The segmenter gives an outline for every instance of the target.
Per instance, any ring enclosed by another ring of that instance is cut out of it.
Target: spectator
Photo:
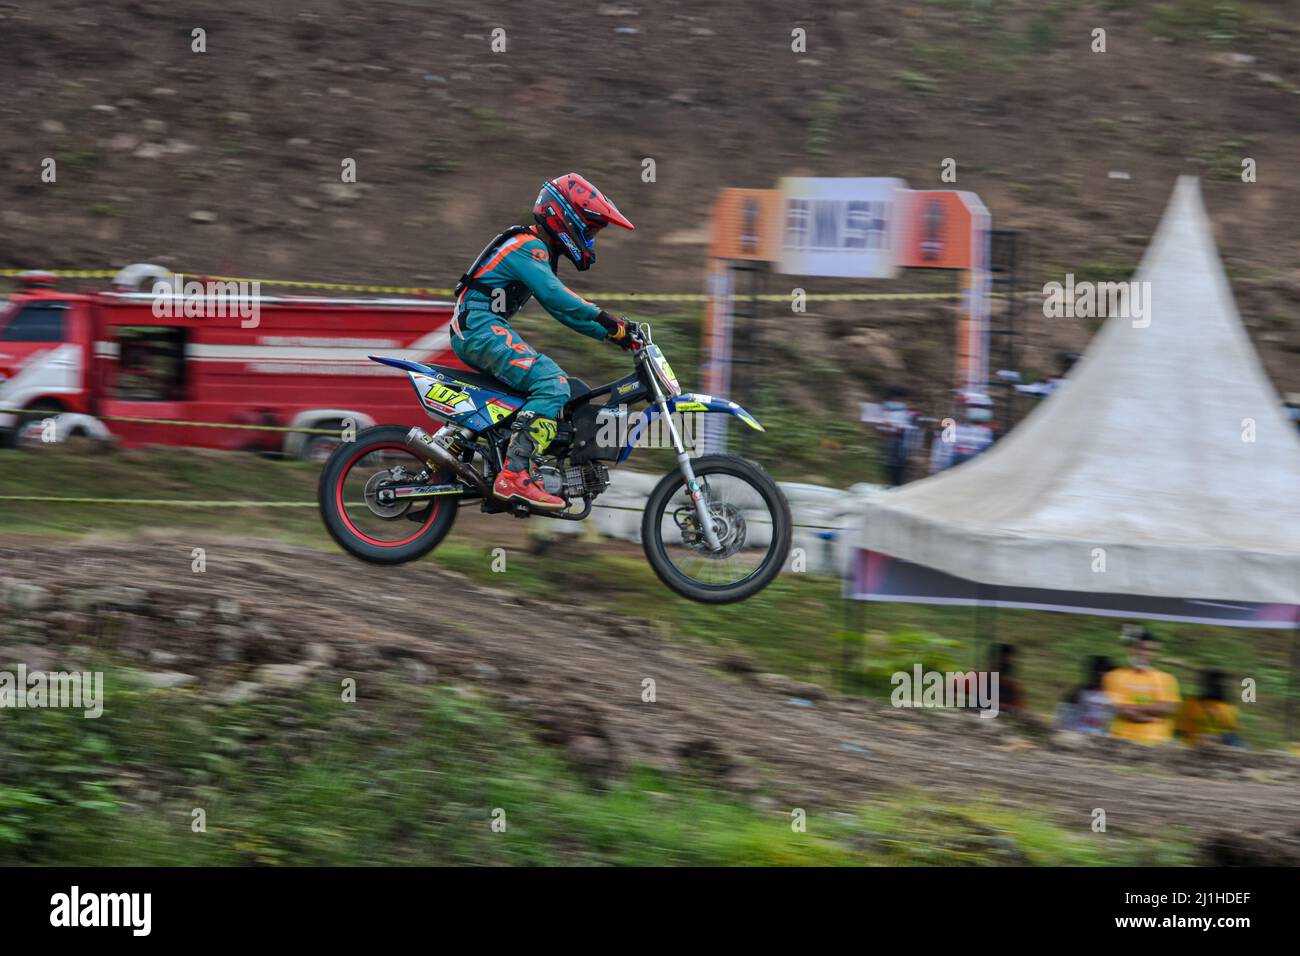
[[[1197,697],[1189,697],[1183,704],[1179,712],[1177,730],[1180,737],[1193,747],[1208,740],[1215,741],[1231,746],[1244,746],[1238,732],[1238,707],[1227,699],[1223,687],[1224,673],[1218,670],[1202,670],[1201,675],[1201,694]]]
[[[996,673],[998,677],[997,708],[1000,712],[1005,711],[1023,711],[1024,701],[1022,688],[1015,676],[1014,661],[1016,650],[1012,644],[995,644],[991,650],[988,670],[973,672],[974,677],[968,676],[960,680],[960,690],[964,693],[967,707],[977,707],[978,693],[981,680],[991,690],[993,680],[983,675]]]
[[[1040,398],[1046,398],[1064,386],[1067,380],[1066,376],[1080,357],[1080,352],[1057,352],[1058,373],[1044,380],[1030,384],[1016,386],[1016,391],[1022,394],[1034,395]]]
[[[922,436],[917,413],[909,407],[905,400],[907,393],[905,389],[895,386],[888,389],[886,401],[881,405],[864,405],[862,420],[875,426],[884,444],[884,466],[890,486],[895,487],[905,483],[908,460],[920,444]]]
[[[989,448],[996,438],[993,428],[988,424],[993,418],[992,400],[986,394],[970,391],[961,391],[959,397],[962,420],[941,427],[932,444],[930,464],[930,473],[934,474],[973,458]]]
[[[1022,688],[1016,676],[1014,660],[1017,648],[1009,644],[997,644],[994,650],[993,669],[999,676],[999,708],[1008,711],[1020,711],[1024,705],[1024,697]]]
[[[1180,702],[1178,684],[1173,676],[1152,666],[1160,645],[1158,638],[1146,628],[1126,625],[1124,638],[1129,654],[1129,665],[1108,671],[1101,685],[1114,702],[1116,711],[1111,727],[1112,736],[1140,743],[1154,745],[1163,744],[1173,739],[1174,717]]]
[[[1300,393],[1288,393],[1285,397],[1284,405],[1287,416],[1296,426],[1300,431]]]
[[[1061,729],[1084,734],[1108,734],[1115,711],[1114,702],[1104,688],[1105,675],[1113,669],[1111,661],[1105,656],[1095,655],[1090,658],[1087,672],[1083,684],[1073,690],[1062,704],[1058,714],[1058,723]]]

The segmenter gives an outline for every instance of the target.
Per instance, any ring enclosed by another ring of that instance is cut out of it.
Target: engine
[[[549,465],[538,468],[537,472],[542,481],[544,489],[550,494],[559,495],[571,500],[596,497],[609,486],[609,472],[606,466],[598,462],[589,462],[584,464],[562,469]]]

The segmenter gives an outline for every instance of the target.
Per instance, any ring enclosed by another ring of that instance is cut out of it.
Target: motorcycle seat
[[[526,393],[522,392],[499,379],[489,374],[433,364],[427,364],[428,368],[458,381],[481,388],[518,397],[524,397]]]
[[[454,368],[427,363],[428,368],[464,383],[517,397],[526,397],[526,393],[520,391],[491,375],[485,373]],[[591,390],[586,383],[579,379],[569,377],[570,402]]]

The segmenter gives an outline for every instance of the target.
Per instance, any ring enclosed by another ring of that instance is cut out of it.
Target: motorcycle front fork
[[[693,504],[699,525],[710,550],[719,552],[722,548],[709,509],[709,503],[702,489],[701,482],[696,478],[687,452],[676,425],[669,412],[667,400],[656,384],[656,402],[670,435],[677,457],[678,466],[686,484],[687,490]]]

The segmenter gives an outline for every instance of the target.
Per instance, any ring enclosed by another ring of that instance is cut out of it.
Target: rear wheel
[[[779,573],[789,553],[792,532],[789,505],[779,487],[758,464],[736,457],[717,454],[696,459],[691,463],[722,549],[712,551],[705,541],[694,504],[680,472],[672,472],[662,479],[649,496],[642,523],[643,548],[654,571],[669,588],[692,600],[707,603],[726,603],[744,600],[766,587]]]
[[[342,443],[330,457],[322,472],[317,492],[322,518],[331,536],[344,549],[358,558],[380,564],[396,564],[418,559],[436,547],[452,527],[458,510],[455,496],[382,503],[377,495],[387,481],[422,480],[434,485],[454,481],[450,473],[433,467],[405,445],[406,428],[399,426],[379,426],[362,431],[355,442]]]

